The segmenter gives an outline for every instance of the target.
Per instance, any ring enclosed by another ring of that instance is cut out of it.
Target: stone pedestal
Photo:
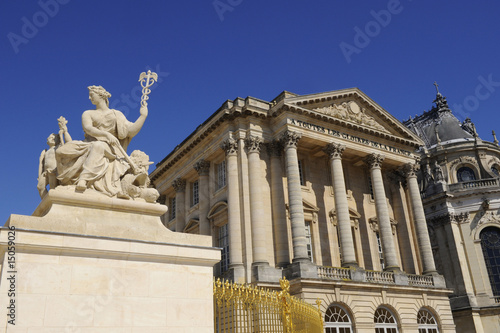
[[[2,271],[0,283],[0,307],[15,316],[1,316],[0,332],[194,332],[213,332],[213,296],[212,287],[213,265],[220,260],[220,250],[211,247],[211,238],[207,236],[191,235],[171,232],[161,224],[159,217],[168,209],[163,205],[109,198],[95,194],[77,193],[58,188],[49,192],[32,216],[11,215],[4,228],[0,229],[0,247],[2,251]],[[8,252],[9,240],[14,242],[15,251]],[[6,308],[14,303],[14,311]],[[15,326],[7,321],[15,319]]]

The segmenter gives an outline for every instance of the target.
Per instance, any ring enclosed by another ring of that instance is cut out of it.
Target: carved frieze
[[[329,106],[313,109],[315,111],[340,119],[359,124],[387,133],[390,132],[381,125],[372,117],[366,114],[366,109],[359,106],[356,102],[352,101],[348,101],[340,104],[334,104]]]
[[[500,216],[497,214],[491,211],[485,213],[478,222],[477,226],[475,227],[478,227],[483,224],[493,223],[498,224],[500,224]]]
[[[444,225],[452,223],[462,224],[463,223],[469,223],[470,221],[470,217],[468,212],[464,213],[449,213],[431,218],[427,220],[428,224],[431,224],[437,226]]]
[[[453,167],[459,164],[464,163],[468,163],[478,166],[477,160],[473,157],[469,156],[462,156],[450,162],[450,167]]]

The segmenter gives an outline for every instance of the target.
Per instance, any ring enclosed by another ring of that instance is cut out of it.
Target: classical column
[[[199,204],[198,208],[199,212],[199,233],[202,235],[211,235],[211,229],[207,217],[209,209],[210,202],[209,197],[209,174],[210,162],[203,159],[194,164],[194,169],[198,172],[199,176]]]
[[[176,192],[176,223],[175,232],[183,232],[185,225],[185,198],[186,180],[181,178],[176,178],[172,183],[173,188]]]
[[[381,166],[384,156],[377,154],[372,154],[366,157],[366,162],[370,167],[371,178],[374,198],[375,199],[376,211],[378,223],[385,263],[385,270],[391,271],[398,271],[400,269],[396,254],[389,214],[381,170]]]
[[[270,157],[271,183],[271,192],[273,225],[275,234],[276,257],[277,267],[286,267],[290,262],[288,239],[288,233],[286,220],[286,216],[284,192],[282,177],[281,155],[282,155],[283,148],[280,141],[274,140],[267,145],[268,153]]]
[[[231,268],[243,269],[243,262],[241,228],[239,181],[238,177],[237,144],[236,140],[230,138],[222,143],[221,148],[225,151],[226,155],[227,192],[228,210],[229,245],[230,267]]]
[[[409,163],[404,166],[405,174],[411,202],[411,206],[413,214],[419,248],[422,260],[423,270],[423,275],[430,275],[434,273],[437,273],[434,260],[424,211],[421,199],[417,177],[417,172],[419,169],[419,165]]]
[[[353,266],[358,266],[356,259],[355,251],[351,228],[351,224],[347,199],[344,176],[341,158],[342,154],[345,149],[345,145],[330,143],[325,147],[324,151],[329,155],[331,168],[333,189],[334,190],[335,204],[340,242],[342,254],[342,266],[346,267]]]
[[[305,232],[305,225],[303,207],[302,192],[300,182],[300,178],[298,162],[297,148],[297,144],[301,136],[300,133],[286,130],[283,134],[282,137],[285,153],[288,193],[289,208],[292,230],[293,256],[294,254],[293,262],[310,261],[307,252]]]
[[[267,239],[265,229],[266,216],[265,216],[263,208],[261,177],[261,168],[260,151],[262,144],[262,138],[251,136],[245,140],[245,147],[247,148],[248,160],[249,186],[250,207],[251,219],[252,241],[253,265],[264,264],[268,264],[267,251]]]

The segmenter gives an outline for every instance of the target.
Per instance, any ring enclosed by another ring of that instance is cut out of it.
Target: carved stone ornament
[[[365,158],[365,162],[371,167],[369,168],[381,168],[382,163],[385,158],[384,156],[380,154],[372,153]]]
[[[402,169],[404,176],[408,178],[411,177],[417,177],[417,174],[420,169],[420,165],[416,163],[408,163],[404,165]]]
[[[283,146],[281,141],[277,140],[274,140],[266,144],[267,151],[270,156],[280,157],[282,154]]]
[[[468,156],[462,156],[454,160],[450,163],[450,167],[454,167],[456,165],[464,163],[469,163],[477,167],[478,165],[477,161],[474,157]]]
[[[175,191],[178,192],[184,192],[186,187],[186,180],[179,177],[180,178],[176,178],[172,183],[172,185]]]
[[[371,228],[374,232],[378,232],[379,230],[378,219],[377,217],[373,217],[369,219],[369,223]],[[396,227],[398,223],[398,222],[392,218],[390,218],[390,222],[392,231],[392,234],[395,235],[396,231]]]
[[[366,109],[359,106],[356,102],[352,101],[348,101],[340,104],[335,104],[325,107],[317,108],[313,110],[339,119],[340,119],[375,129],[383,132],[388,133],[390,132],[381,125],[372,117],[366,114]]]
[[[341,158],[342,154],[344,151],[346,147],[346,146],[339,143],[330,143],[323,149],[329,156],[331,159],[340,158]]]
[[[446,225],[452,223],[461,224],[470,222],[470,216],[468,212],[464,212],[466,213],[461,213],[457,214],[453,213],[449,213],[431,218],[427,219],[427,221],[429,224],[438,226],[442,225]]]
[[[238,145],[236,140],[232,138],[228,138],[228,139],[224,141],[221,145],[221,148],[225,151],[226,155],[233,155],[237,153]]]
[[[208,175],[210,166],[210,162],[207,161],[203,159],[199,161],[194,165],[194,168],[198,173],[201,176],[206,176]]]
[[[284,147],[285,150],[289,148],[297,148],[298,141],[299,141],[301,137],[301,133],[287,130],[282,134],[281,141],[283,143]]]
[[[249,153],[259,153],[263,142],[262,138],[254,136],[249,136],[245,141],[245,146],[247,149]]]
[[[478,227],[483,224],[493,223],[496,224],[500,224],[500,216],[491,211],[485,213],[478,222],[477,226],[475,227]]]
[[[351,227],[353,227],[357,230],[359,227],[359,219],[361,216],[360,214],[351,210],[349,212],[350,217]],[[338,221],[337,214],[335,209],[332,209],[329,214],[330,220],[330,221],[334,227],[337,227]]]

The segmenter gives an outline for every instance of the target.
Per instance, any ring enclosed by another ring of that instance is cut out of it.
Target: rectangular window
[[[169,206],[170,214],[170,220],[172,220],[176,218],[176,198],[174,197],[170,199],[170,208]]]
[[[217,165],[217,189],[220,189],[226,186],[226,165],[225,161],[222,161],[221,163]]]
[[[301,186],[305,186],[306,184],[304,174],[304,164],[302,160],[299,160],[298,162],[299,174],[300,180],[300,184]]]
[[[194,206],[198,204],[199,202],[199,184],[198,180],[192,183],[192,206]]]
[[[385,262],[383,252],[382,243],[381,245],[381,240],[379,232],[376,232],[375,234],[376,236],[378,252],[381,268],[384,269],[385,267]]]
[[[312,240],[311,227],[310,222],[305,221],[305,232],[306,240],[307,252],[309,259],[313,262],[313,246]]]
[[[373,190],[373,185],[370,173],[368,176],[368,178],[369,192],[372,200],[374,199]]]
[[[228,270],[229,268],[229,255],[228,224],[225,224],[219,228],[218,239],[218,245],[221,249],[222,247],[221,255],[220,270],[220,274],[222,274]]]

